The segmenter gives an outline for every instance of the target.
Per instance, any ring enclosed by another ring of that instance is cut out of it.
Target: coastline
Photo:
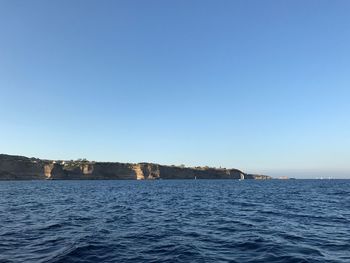
[[[237,169],[216,168],[210,167],[190,167],[170,165],[163,165],[152,163],[138,163],[98,162],[90,161],[85,159],[73,160],[50,160],[11,155],[0,154],[0,180],[145,180],[190,179],[226,179],[243,180],[247,179],[260,180],[268,180],[273,178],[266,175],[249,174]]]

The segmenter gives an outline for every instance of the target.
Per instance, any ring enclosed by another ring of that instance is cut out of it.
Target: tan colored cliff
[[[145,177],[141,168],[141,165],[140,164],[136,164],[132,167],[136,175],[136,179],[139,180],[144,180],[145,178]]]
[[[160,165],[151,163],[143,163],[135,164],[111,162],[90,162],[86,160],[68,161],[54,161],[0,154],[0,180],[42,180],[46,179],[55,180],[146,180],[169,179],[265,179],[271,179],[271,177],[264,175],[256,175],[246,174],[237,169],[232,169],[201,167],[197,167],[193,168],[189,167]]]

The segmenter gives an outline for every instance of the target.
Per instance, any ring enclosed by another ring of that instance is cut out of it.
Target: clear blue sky
[[[180,0],[172,1],[76,1],[30,1],[0,0],[0,152],[5,153],[56,159],[87,158],[93,160],[132,162],[146,161],[167,164],[201,165],[235,167],[245,171],[302,176],[316,172],[328,174],[331,169],[340,175],[350,174],[350,1],[277,1],[203,1]]]

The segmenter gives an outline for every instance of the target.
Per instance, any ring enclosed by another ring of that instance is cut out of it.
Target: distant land
[[[238,180],[247,179],[254,179],[261,180],[272,179],[272,177],[266,175],[252,174],[245,173],[237,169],[216,168],[208,167],[191,167],[168,165],[161,165],[153,163],[139,163],[135,164],[131,163],[107,162],[95,162],[84,159],[72,160],[49,160],[19,156],[0,154],[0,180],[146,180],[169,179],[234,179]]]

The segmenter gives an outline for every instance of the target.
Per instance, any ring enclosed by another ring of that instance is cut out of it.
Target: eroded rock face
[[[51,171],[51,175],[48,179],[57,180],[103,180],[118,179],[123,180],[127,179],[132,180],[137,179],[137,175],[132,165],[128,164],[118,163],[103,163],[98,162],[96,163],[87,163],[81,164],[77,163],[55,164]]]
[[[133,169],[136,175],[136,179],[139,180],[144,180],[145,178],[143,171],[141,168],[141,165],[139,164],[137,164],[133,166]]]
[[[44,162],[38,159],[22,157],[23,156],[13,156],[0,154],[0,180],[29,180],[46,179],[44,168]]]
[[[137,179],[137,175],[134,169],[133,170],[134,165],[132,164],[118,163],[110,163],[98,162],[94,164],[94,170],[92,174],[90,174],[91,179],[103,179],[107,180],[110,179],[131,180],[135,180]]]
[[[176,178],[177,179],[240,179],[240,175],[244,172],[234,169],[226,169],[204,168],[187,168],[168,166],[159,166],[160,174],[162,179],[172,179]]]
[[[145,180],[146,179],[160,179],[161,177],[159,165],[155,164],[145,163],[141,163],[140,165],[144,175]]]
[[[249,178],[248,179],[263,180],[273,179],[270,177],[271,176],[256,174],[248,174],[245,176]]]
[[[44,173],[46,178],[49,179],[51,178],[51,173],[54,167],[54,164],[50,163],[52,164],[45,164],[44,167]]]
[[[45,179],[58,180],[97,180],[101,179],[106,180],[145,180],[168,179],[271,179],[271,177],[264,175],[256,175],[246,174],[239,170],[235,169],[221,169],[205,167],[188,168],[176,166],[168,166],[149,163],[142,163],[138,164],[103,162],[75,161],[58,161],[42,160],[34,158],[29,158],[20,156],[0,155],[0,180],[41,180]]]
[[[93,164],[82,164],[81,166],[80,164],[80,169],[81,169],[83,174],[86,175],[91,175],[93,173],[94,169],[94,168]]]

